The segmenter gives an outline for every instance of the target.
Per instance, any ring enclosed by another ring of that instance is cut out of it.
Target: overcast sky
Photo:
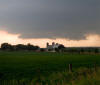
[[[53,39],[60,38],[64,38],[76,40],[83,39],[84,37],[84,35],[91,34],[100,34],[100,0],[0,0],[0,30],[5,30],[9,32],[10,33],[16,34],[20,34],[20,38],[29,39],[36,38],[46,38]]]

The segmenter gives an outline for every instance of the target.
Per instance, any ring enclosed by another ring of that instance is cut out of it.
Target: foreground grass
[[[0,78],[1,83],[0,85],[34,85],[35,83],[39,83],[39,85],[75,85],[73,84],[80,85],[100,85],[100,84],[98,84],[100,78],[100,68],[97,73],[93,70],[94,68],[94,63],[96,63],[98,67],[99,65],[100,67],[100,55],[98,54],[76,54],[58,53],[44,53],[26,52],[0,52]],[[73,73],[69,73],[68,70],[68,66],[70,63],[72,64],[74,72]],[[89,84],[91,80],[92,83],[94,83],[96,82],[97,84]],[[83,84],[85,82],[86,83],[87,81],[87,84]],[[79,83],[83,83],[81,84]],[[90,69],[92,70],[89,70]],[[90,78],[91,77],[93,78]]]
[[[98,68],[96,72],[94,69],[94,68],[89,69],[87,68],[81,68],[77,69],[70,73],[71,72],[65,71],[53,73],[46,77],[44,76],[39,76],[35,78],[28,80],[30,79],[25,78],[17,80],[16,79],[8,80],[2,80],[0,81],[0,85],[100,85],[100,68]]]
[[[2,76],[1,77],[5,79],[6,78],[22,78],[20,77],[26,78],[24,77],[29,78],[27,77],[32,78],[38,75],[38,71],[40,71],[40,73],[46,76],[52,73],[52,72],[63,71],[68,69],[68,64],[71,63],[73,64],[73,70],[74,68],[85,67],[93,67],[95,62],[99,65],[100,64],[99,60],[100,62],[100,55],[95,55],[79,54],[75,54],[59,53],[42,53],[26,52],[0,52],[0,74],[2,74]]]

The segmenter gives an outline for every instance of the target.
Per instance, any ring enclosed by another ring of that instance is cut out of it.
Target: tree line
[[[1,45],[1,50],[8,51],[18,51],[22,50],[31,51],[35,51],[39,49],[40,47],[39,46],[35,46],[29,43],[26,45],[22,44],[12,45],[8,43],[4,43],[2,44]]]
[[[24,51],[22,50],[27,51],[38,51],[45,52],[46,50],[46,48],[40,48],[39,46],[35,46],[29,43],[26,45],[22,44],[12,45],[8,43],[3,43],[2,42],[1,47],[0,49],[4,51]],[[55,49],[56,52],[60,52],[61,51],[65,48],[64,45],[59,45],[59,47]],[[51,50],[50,49],[50,51],[51,51]]]
[[[73,53],[80,53],[78,54],[83,53],[90,53],[88,54],[93,53],[100,53],[100,48],[98,47],[69,47],[71,48],[66,48],[62,51],[64,52]]]
[[[40,48],[39,46],[35,46],[29,43],[26,45],[22,44],[12,45],[8,43],[2,43],[1,46],[0,50],[7,51],[36,51],[45,52],[46,50],[46,48]],[[56,53],[57,52],[61,52],[74,53],[100,53],[100,48],[98,47],[77,47],[79,48],[75,47],[64,47],[64,45],[61,45],[57,48],[55,48]],[[51,51],[51,50],[50,49],[50,51]]]

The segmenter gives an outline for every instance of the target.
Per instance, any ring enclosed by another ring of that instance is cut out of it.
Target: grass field
[[[71,63],[73,66],[73,70],[76,71],[75,69],[84,68],[92,68],[94,67],[94,63],[98,63],[96,64],[100,65],[100,55],[98,54],[75,54],[59,53],[52,53],[38,52],[40,53],[32,52],[28,52],[22,51],[24,52],[0,52],[0,76],[1,80],[14,79],[29,79],[36,78],[36,77],[41,75],[46,77],[51,75],[52,73],[56,73],[55,74],[59,72],[67,71],[68,69],[68,65]]]

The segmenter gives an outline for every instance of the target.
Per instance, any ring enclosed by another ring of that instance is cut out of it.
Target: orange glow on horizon
[[[82,47],[82,46],[84,47],[89,46],[87,47],[94,46],[100,46],[100,35],[94,34],[86,35],[86,39],[82,40],[71,40],[63,38],[51,39],[46,38],[42,38],[34,39],[35,38],[31,39],[23,39],[18,37],[22,34],[13,34],[6,32],[8,31],[2,31],[1,29],[0,34],[0,44],[6,42],[10,43],[11,44],[15,44],[13,45],[18,44],[25,44],[30,43],[34,45],[37,45],[41,47],[46,47],[46,43],[49,42],[51,44],[53,42],[65,45],[67,47]]]

